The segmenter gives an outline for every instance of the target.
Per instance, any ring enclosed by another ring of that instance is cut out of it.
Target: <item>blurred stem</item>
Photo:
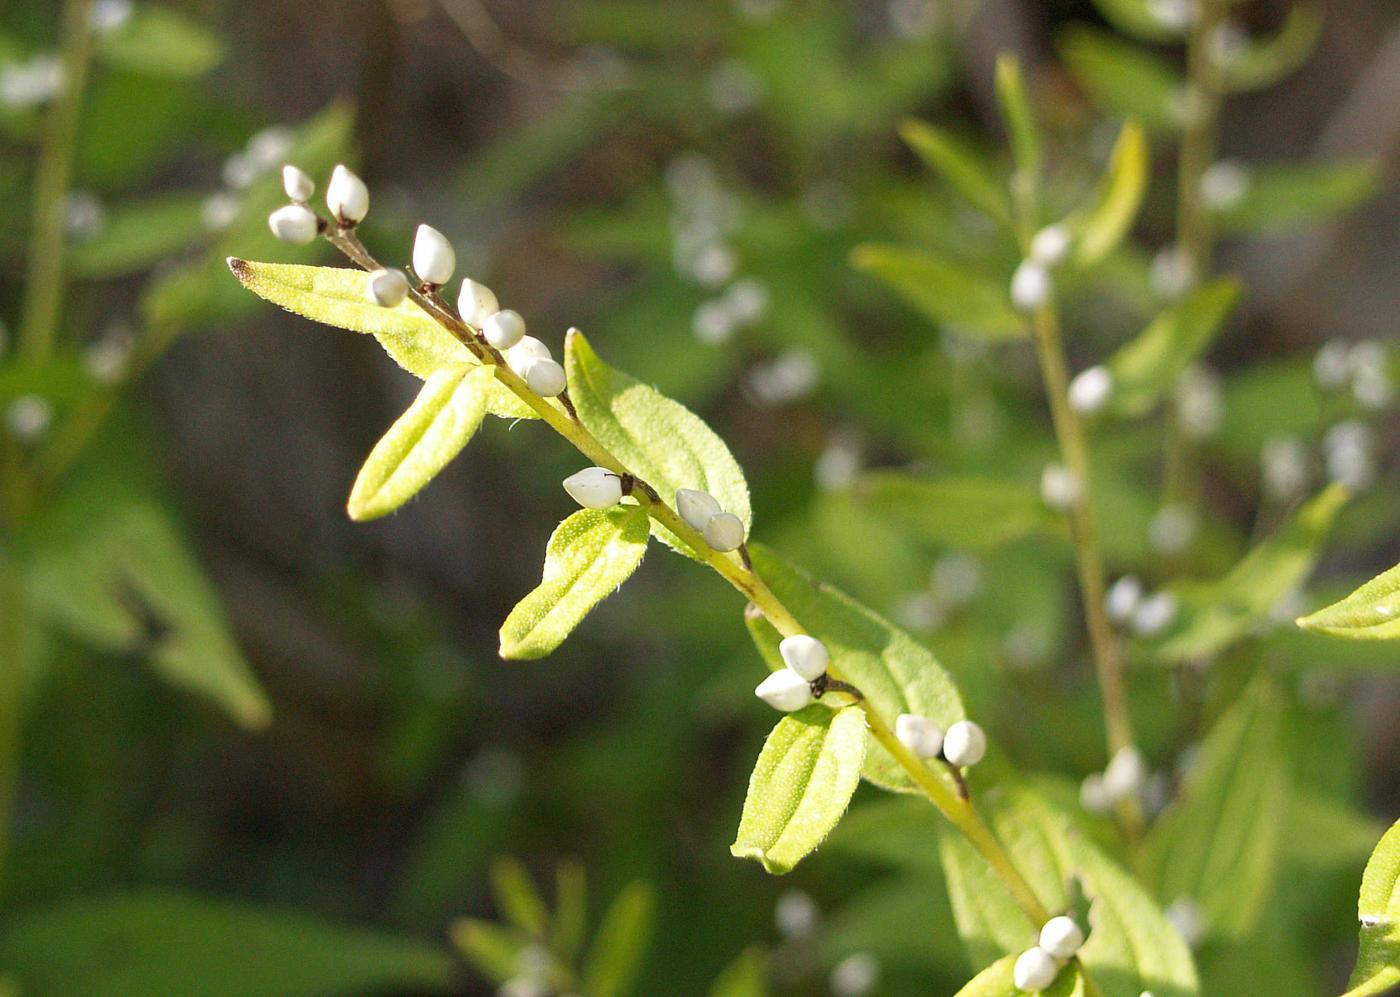
[[[787,636],[808,632],[749,563],[745,547],[738,552],[718,552],[665,501],[654,488],[632,472],[560,403],[537,395],[503,360],[502,356],[491,347],[436,294],[414,288],[410,292],[411,299],[493,370],[494,376],[594,464],[635,480],[633,494],[646,508],[650,517],[678,537],[699,560],[711,567],[760,610],[780,633]],[[968,797],[960,793],[957,780],[951,775],[940,775],[907,749],[867,698],[858,699],[872,733],[932,803],[960,830],[990,865],[1020,907],[1037,927],[1048,919],[1048,913]],[[325,230],[325,237],[354,263],[369,272],[382,268],[351,228],[343,230],[331,223]],[[847,681],[837,667],[827,669],[831,680]],[[236,275],[244,261],[230,260]]]
[[[32,221],[25,294],[18,337],[18,351],[21,358],[40,363],[48,359],[54,344],[63,293],[63,263],[67,204],[79,117],[86,76],[92,52],[91,12],[94,0],[66,0],[63,11],[60,57],[61,75],[60,91],[46,114],[37,158]]]
[[[26,630],[23,594],[9,560],[0,551],[0,885],[3,885],[6,862],[8,858],[19,764],[22,712],[22,694],[24,678],[23,657]]]

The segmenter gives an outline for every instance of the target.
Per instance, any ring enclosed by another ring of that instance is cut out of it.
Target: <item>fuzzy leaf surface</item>
[[[1387,993],[1400,984],[1400,822],[1396,822],[1384,835],[1371,855],[1363,875],[1358,904],[1360,935],[1358,960],[1349,984],[1351,988],[1344,997],[1368,997]]]
[[[1339,637],[1362,640],[1385,640],[1400,639],[1400,564],[1362,585],[1343,599],[1298,620],[1298,625],[1304,629]]]

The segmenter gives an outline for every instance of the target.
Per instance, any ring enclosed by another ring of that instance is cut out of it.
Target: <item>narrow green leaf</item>
[[[767,997],[770,992],[767,976],[768,957],[763,950],[755,946],[745,950],[721,972],[708,991],[708,997]]]
[[[581,422],[622,463],[658,491],[663,502],[673,507],[677,490],[687,488],[709,492],[722,509],[739,517],[748,528],[752,521],[749,494],[743,472],[725,444],[699,417],[677,402],[604,363],[581,333],[574,329],[566,338],[566,365],[571,398]],[[653,522],[650,527],[656,536],[677,551],[692,556],[686,546],[670,532]]]
[[[841,819],[859,783],[868,740],[864,712],[855,705],[835,711],[819,704],[782,718],[769,736],[752,773],[735,842],[730,847],[736,857],[757,859],[770,873],[785,874],[816,848]]]
[[[828,584],[819,583],[764,546],[756,544],[750,550],[756,570],[781,601],[817,637],[825,642],[844,675],[863,692],[880,714],[889,718],[908,712],[929,717],[945,729],[966,716],[954,683],[927,648],[881,617]],[[918,792],[906,773],[881,746],[872,743],[865,760],[863,776],[875,784],[900,792]],[[759,645],[776,642],[775,630],[765,621],[753,620]],[[949,779],[949,788],[956,790],[955,784],[936,767],[935,774]]]
[[[1166,43],[1180,40],[1188,26],[1184,19],[1179,24],[1164,18],[1161,13],[1168,5],[1145,0],[1094,0],[1095,5],[1107,21],[1118,31],[1142,41],[1154,43]]]
[[[1400,639],[1400,564],[1369,581],[1343,599],[1298,620],[1297,624],[1304,629],[1340,637],[1363,640],[1383,640]]]
[[[1314,3],[1302,0],[1291,7],[1282,27],[1270,37],[1262,39],[1245,39],[1239,49],[1226,58],[1221,74],[1225,90],[1240,91],[1265,89],[1277,83],[1303,65],[1313,53],[1321,36],[1323,19],[1320,7]]]
[[[244,286],[259,296],[294,313],[336,328],[373,335],[401,368],[424,380],[440,370],[478,363],[473,355],[451,334],[408,299],[395,308],[381,308],[368,297],[366,273],[357,269],[266,263],[230,258],[227,265]],[[484,386],[488,412],[505,418],[518,419],[538,418],[537,414],[500,383],[493,380]]]
[[[987,214],[1009,226],[1012,222],[1010,201],[1006,190],[992,179],[988,165],[958,143],[952,136],[930,124],[912,119],[902,124],[900,133],[905,142],[919,155],[930,168],[939,173],[964,197]]]
[[[327,923],[301,913],[160,890],[73,899],[40,911],[10,917],[0,935],[0,963],[20,978],[25,993],[118,997],[165,994],[187,997],[244,997],[252,993],[299,997],[398,990],[445,992],[453,988],[453,963],[448,953],[434,944]]]
[[[1115,249],[1131,229],[1136,218],[1147,186],[1149,169],[1149,152],[1143,127],[1131,119],[1124,126],[1111,154],[1108,166],[1090,207],[1074,220],[1071,227],[1076,234],[1075,247],[1075,260],[1080,266],[1087,267],[1097,263]]]
[[[986,968],[960,990],[954,997],[1021,997],[1025,992],[1016,987],[1014,981],[1014,967],[1017,955],[1007,955]],[[1078,966],[1072,963],[1066,966],[1048,989],[1037,992],[1049,997],[1085,997],[1089,992]]]
[[[528,937],[516,930],[478,919],[464,918],[453,923],[450,932],[451,940],[464,959],[483,976],[497,984],[504,984],[516,976],[520,968],[521,951],[530,943]]]
[[[145,2],[136,5],[130,17],[124,24],[100,36],[97,46],[98,55],[110,64],[136,74],[182,79],[192,79],[208,74],[222,59],[226,48],[213,32],[182,14],[165,7]]]
[[[584,868],[576,861],[562,861],[556,871],[556,887],[555,910],[550,929],[550,947],[564,964],[572,964],[582,947],[585,938],[587,910],[587,886]]]
[[[1181,902],[1193,904],[1202,912],[1209,937],[1240,940],[1252,931],[1273,888],[1279,865],[1281,833],[1286,815],[1288,780],[1286,754],[1281,748],[1284,708],[1270,681],[1256,680],[1235,705],[1220,718],[1204,741],[1201,758],[1178,799],[1152,828],[1146,842],[1159,900],[1165,905]]]
[[[881,279],[914,307],[936,323],[956,326],[960,332],[995,340],[1017,339],[1027,335],[1025,322],[1012,306],[1009,295],[1009,281],[996,280],[983,271],[922,251],[881,244],[865,244],[855,248],[851,256],[851,266]]]
[[[865,475],[854,485],[853,498],[864,513],[888,522],[917,542],[938,547],[989,549],[1032,535],[1054,535],[1061,531],[1060,521],[1049,512],[1034,489],[1015,482],[981,477],[950,477],[927,479],[889,470]]]
[[[1240,285],[1234,279],[1222,278],[1202,286],[1158,315],[1141,334],[1120,348],[1106,364],[1114,380],[1109,410],[1121,416],[1132,417],[1145,415],[1176,386],[1185,372],[1207,349],[1237,307],[1241,293]]]
[[[1138,120],[1151,131],[1172,133],[1180,128],[1180,101],[1185,87],[1178,70],[1161,58],[1101,30],[1081,26],[1069,29],[1060,36],[1058,49],[1071,74],[1099,105],[1124,117]]]
[[[548,908],[524,867],[518,860],[503,856],[494,861],[491,868],[491,878],[494,895],[501,912],[509,922],[519,929],[535,937],[542,937],[549,920]]]
[[[374,447],[358,475],[346,505],[350,516],[357,521],[373,520],[393,512],[416,495],[460,453],[480,425],[486,411],[486,387],[495,381],[490,369],[483,366],[462,365],[442,368],[428,377],[414,402]]]
[[[1008,131],[1014,159],[1018,172],[1026,176],[1037,176],[1041,168],[1041,139],[1019,61],[1013,55],[1001,54],[997,60],[995,85],[1003,117]]]
[[[74,273],[85,278],[100,279],[124,275],[149,268],[163,259],[207,238],[201,218],[205,196],[186,193],[160,195],[134,204],[124,204],[109,211],[101,228],[89,238],[76,242],[71,248],[69,256]]]
[[[1379,165],[1373,160],[1351,160],[1327,163],[1305,163],[1252,164],[1243,167],[1244,186],[1237,199],[1215,210],[1216,223],[1222,232],[1252,235],[1272,234],[1322,222],[1349,212],[1376,195],[1381,190]]]
[[[554,651],[597,604],[618,588],[639,566],[646,550],[649,518],[645,509],[637,505],[622,505],[603,510],[583,509],[563,520],[548,542],[542,583],[516,606],[500,629],[500,656],[507,659],[538,659]]]
[[[1174,589],[1179,601],[1178,621],[1154,649],[1153,653],[1161,662],[1176,663],[1212,656],[1251,632],[1259,623],[1266,621],[1282,599],[1302,585],[1311,572],[1338,513],[1350,496],[1344,485],[1334,484],[1304,505],[1287,524],[1248,553],[1225,577],[1212,582],[1183,583]]]
[[[1367,997],[1389,993],[1400,984],[1400,822],[1396,822],[1384,835],[1371,855],[1362,878],[1358,904],[1360,937],[1358,961],[1349,983],[1350,989],[1344,997]]]
[[[584,997],[620,997],[630,992],[638,975],[649,944],[654,922],[655,896],[653,888],[645,882],[637,881],[626,886],[605,913],[584,966],[582,990]]]

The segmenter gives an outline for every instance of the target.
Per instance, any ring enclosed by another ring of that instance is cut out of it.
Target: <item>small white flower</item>
[[[470,278],[465,278],[458,296],[458,310],[463,320],[474,327],[481,329],[489,318],[500,310],[497,296],[490,288]]]
[[[978,763],[985,755],[987,744],[986,734],[979,725],[967,719],[954,723],[944,735],[943,754],[949,763],[958,767],[969,767]]]
[[[590,467],[577,472],[564,480],[562,484],[567,493],[584,508],[593,509],[603,509],[616,505],[622,498],[622,483],[619,475],[603,467]]]
[[[820,922],[820,914],[816,904],[808,894],[800,890],[792,889],[781,894],[776,902],[774,914],[776,927],[781,935],[786,938],[795,939],[808,937],[813,934]]]
[[[285,164],[282,168],[283,187],[287,196],[292,202],[301,203],[308,202],[315,193],[315,184],[312,178],[304,171],[292,164]]]
[[[1080,787],[1080,804],[1087,812],[1097,815],[1105,815],[1113,809],[1113,803],[1105,789],[1103,775],[1099,773],[1093,773],[1085,777]]]
[[[1178,611],[1178,604],[1176,596],[1169,592],[1157,592],[1143,599],[1132,617],[1132,628],[1139,636],[1152,636],[1162,633],[1175,621]]]
[[[494,347],[502,350],[511,348],[520,342],[525,336],[526,324],[518,312],[507,308],[490,314],[480,328],[484,337]]]
[[[920,715],[906,713],[898,715],[895,722],[895,733],[900,742],[916,756],[922,759],[930,759],[938,757],[943,752],[944,733],[940,727],[928,718]]]
[[[427,284],[438,286],[445,285],[451,278],[456,266],[455,250],[449,240],[438,230],[426,224],[421,224],[417,227],[412,253],[413,270],[421,280]]]
[[[706,523],[702,532],[707,543],[717,551],[726,552],[735,550],[745,542],[745,527],[743,521],[735,514],[728,512],[720,512],[710,518]]]
[[[1065,225],[1056,223],[1048,226],[1035,233],[1030,246],[1030,259],[1047,268],[1053,268],[1063,262],[1069,250],[1072,240],[1071,233]]]
[[[1115,804],[1139,796],[1147,775],[1147,762],[1136,747],[1130,745],[1122,748],[1115,753],[1104,772],[1103,787],[1108,799]]]
[[[52,421],[54,413],[51,404],[41,396],[31,394],[15,398],[6,409],[4,414],[5,424],[10,434],[21,443],[31,443],[38,439],[48,428]]]
[[[826,672],[829,661],[829,653],[824,643],[818,639],[807,634],[797,634],[783,639],[779,646],[779,653],[788,667],[808,681],[814,681]]]
[[[370,296],[378,305],[388,308],[394,308],[401,304],[407,295],[409,288],[408,278],[403,271],[396,269],[381,269],[368,274],[368,287]]]
[[[1061,464],[1049,464],[1043,469],[1040,486],[1042,500],[1048,508],[1058,512],[1064,512],[1073,508],[1080,500],[1082,493],[1081,485],[1076,475]]]
[[[1189,506],[1182,504],[1170,504],[1159,509],[1151,519],[1148,529],[1148,543],[1159,554],[1172,555],[1178,554],[1186,550],[1196,535],[1198,526],[1196,516]]]
[[[1249,189],[1250,178],[1248,171],[1238,160],[1219,160],[1211,165],[1201,174],[1200,187],[1202,197],[1208,207],[1216,211],[1223,211],[1235,207],[1242,199]]]
[[[362,221],[367,214],[369,206],[369,193],[367,187],[361,179],[342,164],[335,167],[326,189],[326,199],[327,205],[333,216],[343,225],[354,225]]]
[[[1176,301],[1194,288],[1197,278],[1194,265],[1184,247],[1174,244],[1165,247],[1156,254],[1150,266],[1149,281],[1155,294],[1164,301]]]
[[[1114,380],[1111,371],[1104,365],[1095,365],[1082,371],[1072,379],[1067,392],[1070,407],[1080,414],[1087,415],[1101,411],[1108,402],[1114,390]]]
[[[1318,385],[1325,390],[1337,390],[1344,386],[1352,374],[1351,347],[1345,340],[1333,339],[1328,341],[1319,349],[1314,358],[1313,365],[1314,378]]]
[[[717,500],[709,494],[703,491],[683,488],[676,491],[676,509],[681,518],[693,528],[702,533],[710,519],[722,510]]]
[[[1127,575],[1118,579],[1109,589],[1105,598],[1105,611],[1113,622],[1121,624],[1127,621],[1134,613],[1144,594],[1142,582],[1135,575]]]
[[[1039,946],[1055,959],[1066,960],[1074,957],[1085,941],[1084,932],[1072,917],[1061,915],[1052,918],[1043,925],[1039,934]]]
[[[563,367],[552,359],[536,359],[527,366],[523,376],[530,390],[543,397],[555,397],[563,393],[567,385],[567,378]]]
[[[1049,274],[1045,267],[1034,259],[1027,259],[1020,264],[1012,276],[1011,293],[1012,302],[1016,309],[1024,313],[1035,311],[1047,303],[1053,290]]]
[[[1045,990],[1053,984],[1060,971],[1061,965],[1055,958],[1038,945],[1023,952],[1016,960],[1013,970],[1014,985],[1020,990],[1027,992],[1033,992]]]
[[[789,669],[785,668],[772,673],[755,688],[755,695],[772,707],[783,712],[791,712],[802,709],[814,701],[809,682]]]
[[[505,351],[505,356],[508,366],[523,378],[526,369],[536,360],[552,360],[552,354],[548,346],[540,340],[534,337],[526,335],[517,343]]]
[[[316,215],[304,205],[296,204],[287,204],[270,213],[268,220],[269,228],[278,239],[296,245],[305,245],[315,240],[319,231],[319,224]]]
[[[857,952],[845,958],[833,968],[830,975],[829,984],[833,997],[860,997],[872,993],[879,979],[880,965],[875,956],[865,952]]]

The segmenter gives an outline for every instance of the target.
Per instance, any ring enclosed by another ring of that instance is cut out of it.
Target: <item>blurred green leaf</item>
[[[1025,992],[1016,986],[1014,980],[1014,968],[1017,955],[1007,955],[984,969],[957,993],[954,997],[1018,997]],[[1071,963],[1063,969],[1049,988],[1036,992],[1051,997],[1084,997],[1091,992],[1087,989],[1078,965]]]
[[[1252,235],[1272,234],[1324,221],[1350,211],[1377,194],[1381,187],[1378,166],[1371,159],[1329,163],[1254,164],[1243,167],[1244,186],[1237,199],[1215,210],[1216,223],[1222,232]]]
[[[562,861],[556,869],[556,887],[555,910],[550,929],[550,946],[561,961],[571,964],[581,949],[585,938],[587,907],[587,888],[584,868],[575,861]]]
[[[768,997],[770,992],[767,977],[768,957],[761,948],[752,947],[745,950],[728,966],[724,969],[708,991],[708,997]]]
[[[300,913],[161,890],[67,900],[47,909],[10,918],[0,935],[0,961],[20,978],[27,994],[81,994],[88,997],[176,994],[186,997],[245,997],[250,994],[276,994],[280,997],[318,997],[340,993],[365,993],[398,988],[444,993],[451,988],[454,974],[451,956],[437,945],[324,922]]]
[[[1238,91],[1265,89],[1280,81],[1304,64],[1315,50],[1322,31],[1323,19],[1321,8],[1309,0],[1300,0],[1292,5],[1282,27],[1267,39],[1243,39],[1238,49],[1227,53],[1220,69],[1224,89]]]
[[[964,147],[948,133],[928,123],[911,119],[901,126],[900,133],[905,142],[920,156],[929,167],[944,177],[950,185],[969,201],[985,212],[1008,226],[1012,224],[1010,199],[1004,187],[993,180],[989,165]]]
[[[177,79],[190,79],[205,75],[222,60],[225,48],[219,38],[208,29],[175,10],[147,2],[137,3],[130,18],[124,24],[98,37],[97,52],[106,62],[135,73]]]
[[[535,659],[553,652],[597,604],[617,589],[639,567],[647,547],[649,518],[645,509],[637,505],[620,505],[605,510],[583,509],[566,518],[551,536],[547,548],[543,582],[517,605],[500,628],[500,656],[507,659]]]
[[[520,969],[521,953],[530,940],[517,930],[500,926],[484,920],[464,918],[453,923],[450,932],[451,940],[466,961],[485,977],[498,984],[503,984],[517,976]]]
[[[766,741],[753,769],[736,838],[730,850],[736,857],[757,859],[769,873],[785,874],[817,847],[842,817],[859,783],[868,740],[864,712],[854,705],[835,711],[819,704],[782,718]]]
[[[1019,61],[1012,55],[1000,54],[997,61],[995,86],[1001,110],[1009,135],[1014,159],[1018,172],[1027,177],[1038,176],[1041,166],[1041,139]]]
[[[824,642],[846,678],[857,686],[880,714],[889,718],[908,712],[929,717],[945,729],[966,716],[954,682],[924,646],[870,610],[829,585],[819,583],[760,544],[750,547],[755,569],[783,604],[817,637]],[[878,785],[900,792],[917,792],[913,782],[882,746],[873,743],[866,756],[863,776]],[[754,621],[760,646],[776,632],[765,622]],[[950,789],[957,789],[951,778],[935,768],[935,774],[948,780]]]
[[[631,992],[649,944],[654,922],[655,892],[648,883],[637,881],[624,888],[605,913],[586,960],[581,988],[583,997],[620,997]]]
[[[1209,936],[1238,939],[1252,932],[1273,887],[1279,867],[1280,844],[1288,798],[1287,754],[1282,748],[1284,713],[1282,701],[1268,679],[1258,679],[1221,718],[1204,740],[1201,757],[1176,801],[1153,826],[1145,842],[1158,897],[1166,906],[1181,901],[1199,907]]]
[[[475,433],[486,412],[486,388],[494,382],[493,371],[482,365],[443,366],[428,377],[414,402],[375,445],[356,478],[347,505],[350,517],[360,522],[390,514],[412,498],[458,455]]]
[[[722,509],[739,517],[748,528],[752,521],[748,487],[742,470],[721,438],[689,409],[603,362],[581,333],[573,329],[566,338],[566,364],[570,395],[581,422],[626,468],[656,489],[663,502],[673,506],[677,489],[688,488],[707,492],[717,500]],[[651,532],[680,553],[695,557],[688,547],[666,529],[652,522]]]
[[[1132,44],[1100,30],[1077,25],[1061,34],[1058,49],[1070,73],[1099,105],[1123,117],[1140,120],[1149,130],[1170,133],[1178,130],[1180,122],[1180,101],[1185,88],[1179,72],[1163,59]]]
[[[549,918],[549,910],[523,865],[514,858],[504,856],[498,858],[492,863],[491,878],[494,895],[502,913],[511,924],[525,933],[537,937],[543,937]]]
[[[1345,598],[1298,620],[1298,625],[1304,629],[1339,637],[1364,640],[1387,640],[1400,638],[1400,564],[1361,586]]]
[[[1128,417],[1143,416],[1175,388],[1183,374],[1206,350],[1236,309],[1242,292],[1239,283],[1231,278],[1222,278],[1200,287],[1159,314],[1142,333],[1116,351],[1106,364],[1114,379],[1109,411]]]
[[[866,244],[856,247],[851,256],[851,266],[879,278],[935,323],[953,325],[966,334],[995,340],[1020,338],[1027,335],[1026,324],[1010,303],[1009,281],[997,281],[985,272],[928,252],[887,245]]]
[[[1057,535],[1060,531],[1058,518],[1049,512],[1034,489],[1018,483],[986,477],[949,477],[927,479],[896,471],[881,471],[864,475],[853,488],[853,500],[862,514],[875,517],[903,531],[912,540],[937,547],[976,549],[994,548],[1031,535]]]
[[[1350,989],[1344,997],[1366,997],[1388,993],[1400,983],[1400,822],[1396,822],[1383,836],[1373,852],[1363,875],[1359,897],[1360,943],[1357,964],[1349,982]]]
[[[1094,0],[1094,4],[1107,21],[1118,31],[1142,41],[1154,43],[1166,43],[1180,40],[1188,27],[1188,22],[1175,23],[1163,14],[1169,11],[1169,5],[1151,0]],[[1188,12],[1194,12],[1188,7]]]
[[[142,203],[124,205],[110,211],[101,229],[92,236],[72,245],[69,257],[75,276],[96,279],[115,277],[147,269],[163,259],[210,238],[201,219],[202,197],[185,193],[158,196]]]
[[[1076,264],[1085,267],[1093,266],[1114,250],[1130,231],[1137,216],[1147,186],[1150,163],[1146,139],[1142,127],[1134,120],[1125,124],[1113,149],[1108,166],[1091,205],[1070,221],[1076,235],[1074,252]]]

